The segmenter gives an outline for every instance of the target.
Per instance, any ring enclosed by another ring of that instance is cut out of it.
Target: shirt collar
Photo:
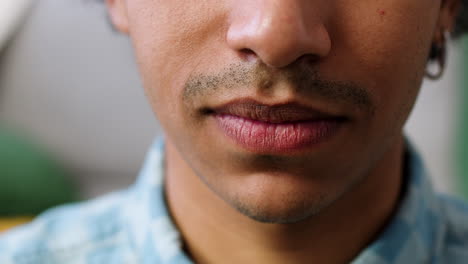
[[[376,264],[411,263],[431,263],[439,257],[438,246],[441,242],[444,228],[443,222],[441,218],[438,199],[430,183],[426,169],[420,157],[410,143],[406,142],[404,185],[401,199],[395,215],[393,217],[387,226],[375,241],[356,258],[353,264],[366,264],[371,263]]]
[[[437,212],[439,211],[437,198],[431,186],[421,159],[409,142],[406,143],[407,149],[405,156],[405,185],[400,203],[396,213],[387,226],[375,241],[364,250],[358,256],[352,263],[359,264],[428,263],[432,259],[437,258],[437,245],[441,240],[444,227]],[[165,200],[164,191],[164,144],[162,140],[158,140],[153,145],[148,153],[137,181],[129,190],[129,198],[125,206],[127,215],[130,242],[139,256],[143,258],[139,263],[188,264],[192,262],[183,251],[180,235],[170,216]]]
[[[150,149],[148,153],[136,183],[129,190],[129,198],[125,206],[126,218],[128,221],[128,234],[130,242],[139,258],[141,258],[138,263],[185,264],[192,263],[183,250],[180,235],[170,216],[165,200],[164,189],[164,169],[165,165],[164,154],[164,144],[162,140],[157,140]]]

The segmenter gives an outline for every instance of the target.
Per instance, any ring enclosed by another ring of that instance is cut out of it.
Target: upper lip
[[[237,116],[248,119],[271,123],[285,123],[290,122],[313,121],[325,120],[334,119],[332,120],[344,119],[343,116],[332,115],[295,102],[290,102],[278,104],[264,104],[255,100],[247,99],[245,100],[235,101],[210,109],[209,113],[229,115]]]

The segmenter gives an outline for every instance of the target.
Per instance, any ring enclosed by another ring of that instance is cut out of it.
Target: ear
[[[462,5],[462,0],[442,0],[440,14],[438,24],[436,30],[435,41],[440,41],[444,38],[443,34],[446,32],[453,33],[455,28],[457,19],[460,13]]]
[[[105,0],[109,15],[111,21],[115,28],[119,31],[125,34],[129,33],[128,13],[127,12],[126,0]]]

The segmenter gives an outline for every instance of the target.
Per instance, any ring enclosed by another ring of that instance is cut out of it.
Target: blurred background
[[[129,39],[111,30],[103,5],[91,0],[1,0],[0,5],[0,215],[33,215],[50,206],[64,202],[90,198],[127,186],[135,180],[147,149],[152,141],[161,131],[145,99],[134,60]],[[425,82],[421,95],[406,127],[407,134],[425,160],[437,189],[463,197],[468,197],[468,178],[461,175],[468,175],[468,122],[464,117],[468,115],[468,39],[450,45],[448,69],[443,79],[437,82]]]

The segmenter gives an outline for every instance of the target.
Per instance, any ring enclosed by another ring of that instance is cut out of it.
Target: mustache
[[[273,69],[262,63],[250,64],[234,64],[230,65],[218,73],[212,74],[200,74],[190,76],[184,87],[182,96],[185,103],[191,103],[195,101],[199,98],[247,87],[252,87],[266,92],[270,89],[274,89],[276,84],[281,83],[287,83],[294,91],[298,96],[308,98],[319,98],[336,103],[342,103],[350,104],[363,110],[374,112],[375,108],[369,92],[357,84],[349,81],[326,80],[320,77],[319,72],[304,61],[299,61],[282,69]]]

